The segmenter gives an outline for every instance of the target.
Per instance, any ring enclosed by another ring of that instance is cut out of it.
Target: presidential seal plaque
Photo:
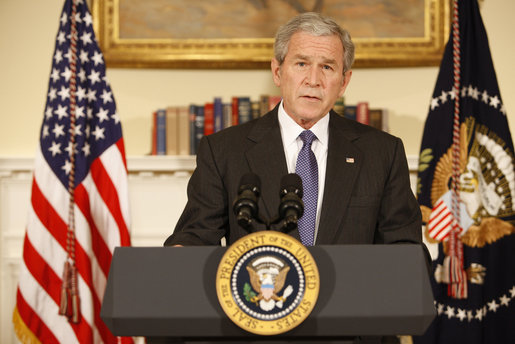
[[[306,319],[313,309],[318,298],[320,282],[318,269],[315,261],[305,246],[294,238],[281,232],[271,231],[260,231],[248,235],[240,239],[230,246],[222,258],[217,271],[216,282],[216,290],[220,304],[225,313],[236,325],[249,332],[260,335],[274,335],[286,332],[296,327]]]

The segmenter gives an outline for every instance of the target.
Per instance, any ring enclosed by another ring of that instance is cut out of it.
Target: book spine
[[[189,115],[189,111],[188,107],[180,106],[177,110],[178,124],[177,122],[178,154],[181,155],[190,155],[190,140],[191,134],[190,136]]]
[[[354,105],[345,105],[343,115],[346,118],[352,120],[356,120],[356,115],[357,107]]]
[[[359,102],[357,103],[356,120],[359,122],[364,124],[369,125],[370,121],[369,115],[369,111],[368,102]]]
[[[374,109],[369,109],[369,125],[377,129],[382,130],[383,130],[382,125],[382,109],[376,108],[372,108]]]
[[[382,130],[386,132],[389,132],[389,127],[388,114],[388,110],[387,108],[383,108],[382,111]]]
[[[344,99],[345,98],[341,97],[336,100],[336,101],[333,108],[335,112],[342,116],[344,115]]]
[[[265,114],[269,111],[269,100],[270,96],[268,95],[261,95],[260,98],[260,110],[261,116]]]
[[[190,146],[190,154],[195,155],[196,153],[196,149],[195,145],[196,139],[195,131],[196,111],[196,105],[192,104],[190,104],[189,109],[189,123],[190,131],[189,129],[190,134],[189,138]]]
[[[252,114],[250,97],[239,97],[238,100],[238,104],[239,122],[240,124],[245,123],[251,120],[252,118]]]
[[[232,126],[232,104],[230,103],[224,103],[222,113],[223,111],[223,128],[227,128],[231,126]]]
[[[256,119],[260,117],[261,115],[260,102],[258,101],[251,101],[251,115],[252,119]]]
[[[156,154],[159,155],[166,155],[166,110],[164,109],[160,109],[158,110],[157,111],[157,143],[157,150]]]
[[[217,97],[215,98],[214,99],[213,105],[214,119],[214,132],[217,132],[223,129],[223,106],[221,98]]]
[[[178,132],[177,123],[177,107],[171,106],[166,108],[166,155],[178,155],[178,141],[177,136]]]
[[[232,97],[231,106],[232,104],[232,121],[231,121],[233,126],[238,125],[239,123],[238,103],[238,97]]]
[[[151,140],[151,155],[157,155],[157,111],[154,111],[152,114],[152,121]]]
[[[198,147],[200,141],[204,135],[204,106],[196,106],[195,125],[195,137],[194,150],[194,154],[196,154]]]
[[[204,134],[205,136],[210,135],[214,133],[214,104],[212,103],[206,103],[204,106]]]

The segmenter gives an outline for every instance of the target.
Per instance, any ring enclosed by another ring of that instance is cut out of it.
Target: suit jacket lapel
[[[332,111],[329,126],[329,135],[328,152],[324,192],[322,208],[317,237],[316,244],[334,244],[334,240],[344,213],[349,203],[353,184],[358,176],[361,165],[361,151],[351,143],[358,136],[350,131],[345,120]]]
[[[281,178],[288,173],[287,166],[277,115],[277,106],[273,111],[266,115],[256,122],[256,124],[249,134],[247,138],[255,144],[246,152],[246,157],[251,170],[259,176],[261,180],[261,195],[259,205],[260,209],[260,213],[270,220],[277,215],[280,201],[279,192]],[[288,233],[298,237],[298,230],[297,233]]]

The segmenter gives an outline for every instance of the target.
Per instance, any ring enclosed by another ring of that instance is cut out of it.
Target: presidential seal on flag
[[[292,237],[282,233],[273,231],[262,231],[250,234],[240,239],[228,248],[219,265],[216,278],[216,288],[219,301],[225,313],[236,325],[249,332],[261,335],[274,335],[286,332],[301,324],[309,315],[315,306],[318,297],[320,280],[317,266],[315,261],[305,246],[300,242]]]

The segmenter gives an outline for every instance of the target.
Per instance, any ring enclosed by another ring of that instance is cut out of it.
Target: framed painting
[[[449,6],[446,0],[216,0],[93,0],[92,7],[95,28],[107,65],[111,67],[177,68],[230,68],[234,69],[267,68],[273,55],[273,38],[278,27],[297,14],[308,11],[315,11],[331,17],[350,32],[356,45],[356,61],[354,67],[438,66],[449,31]]]

